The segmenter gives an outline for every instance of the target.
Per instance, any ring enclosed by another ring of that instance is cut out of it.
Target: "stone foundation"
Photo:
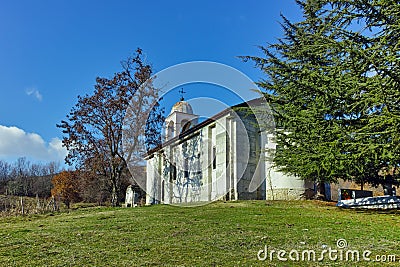
[[[269,189],[266,194],[267,196],[266,200],[299,200],[310,199],[314,195],[314,191],[312,189],[296,188],[278,188],[277,189],[273,189],[273,190]]]

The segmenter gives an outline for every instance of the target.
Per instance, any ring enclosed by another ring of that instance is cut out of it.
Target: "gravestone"
[[[126,192],[125,201],[125,207],[136,207],[138,202],[138,193],[134,191],[132,185],[129,185],[127,188]]]

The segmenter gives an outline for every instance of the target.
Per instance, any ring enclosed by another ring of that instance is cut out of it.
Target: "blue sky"
[[[280,13],[293,20],[298,20],[301,15],[293,0],[270,1],[266,0],[252,1],[146,1],[58,0],[34,1],[2,0],[0,12],[0,160],[12,160],[20,156],[26,156],[30,159],[40,161],[61,160],[65,152],[60,146],[61,132],[56,126],[65,117],[76,102],[77,96],[92,92],[96,76],[109,77],[120,69],[120,62],[132,54],[138,46],[146,53],[146,60],[152,64],[155,72],[180,63],[199,60],[219,62],[238,69],[255,81],[261,79],[263,74],[250,63],[244,63],[236,56],[245,55],[262,55],[257,47],[273,41],[282,36]],[[188,92],[186,98],[193,96]]]

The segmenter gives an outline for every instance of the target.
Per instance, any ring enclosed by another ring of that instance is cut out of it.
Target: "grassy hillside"
[[[280,261],[273,253],[273,260],[258,261],[257,253],[267,245],[269,250],[296,250],[300,253],[304,250],[314,250],[319,253],[328,248],[337,249],[337,239],[344,238],[348,243],[348,249],[364,251],[371,250],[369,258],[374,259],[376,255],[396,254],[400,261],[400,212],[367,212],[351,210],[342,210],[322,202],[306,201],[286,202],[247,201],[249,202],[220,202],[205,206],[189,208],[184,208],[161,205],[135,208],[89,208],[63,213],[17,217],[0,218],[0,266],[318,266],[398,266],[398,263],[355,262],[338,260],[332,261],[326,256],[323,262],[301,261]]]

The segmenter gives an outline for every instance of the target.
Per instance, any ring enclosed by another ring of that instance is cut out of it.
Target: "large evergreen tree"
[[[275,114],[275,118],[281,129],[276,132],[278,149],[274,162],[282,171],[319,182],[333,182],[340,178],[354,180],[361,183],[386,184],[396,182],[400,158],[400,88],[399,84],[400,48],[398,43],[400,32],[400,1],[382,0],[296,0],[303,13],[304,20],[294,23],[282,15],[284,36],[275,43],[261,48],[266,57],[244,57],[254,61],[265,73],[267,77],[259,83]]]

